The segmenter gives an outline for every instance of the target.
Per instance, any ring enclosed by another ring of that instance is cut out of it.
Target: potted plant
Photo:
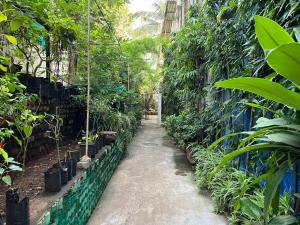
[[[10,224],[14,225],[17,224],[28,225],[30,224],[29,219],[29,199],[30,198],[26,197],[20,201],[19,198],[20,194],[19,189],[9,189],[6,193],[6,224],[10,225]]]
[[[48,192],[59,192],[61,189],[62,184],[61,181],[61,169],[59,168],[51,167],[44,173],[45,187],[45,191]]]
[[[63,119],[59,116],[59,109],[57,106],[55,110],[55,115],[49,115],[45,118],[45,122],[47,123],[50,130],[50,134],[49,137],[55,140],[57,153],[58,163],[53,166],[53,167],[48,169],[45,173],[45,178],[44,176],[45,184],[45,191],[48,192],[59,192],[62,184],[66,184],[68,180],[68,177],[66,181],[66,175],[68,171],[69,170],[66,171],[65,165],[61,165],[60,154],[60,146],[61,134],[60,130],[63,123]]]
[[[6,220],[7,224],[15,224],[19,222],[18,224],[27,224],[29,225],[29,200],[28,198],[24,198],[20,203],[19,198],[19,194],[18,189],[9,189],[6,193]],[[9,174],[9,172],[14,171],[22,171],[22,169],[19,165],[21,164],[17,162],[12,158],[8,157],[8,153],[4,150],[4,146],[3,142],[1,143],[0,144],[0,154],[2,157],[0,165],[0,181],[4,182],[5,184],[10,186],[12,184],[12,180]],[[0,137],[2,132],[3,135],[3,130],[0,130]],[[2,224],[2,221],[0,217],[0,224]]]
[[[98,135],[96,134],[90,134],[88,138],[88,156],[91,158],[95,158],[96,153],[97,155],[98,150],[96,142],[98,138]],[[86,139],[85,134],[78,143],[80,145],[81,155],[82,156],[84,156],[86,153]]]

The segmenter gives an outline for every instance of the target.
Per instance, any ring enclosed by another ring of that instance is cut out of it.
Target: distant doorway
[[[146,93],[144,97],[145,103],[144,119],[147,120],[149,120],[149,116],[152,115],[156,115],[157,117],[157,122],[160,126],[161,122],[161,111],[162,97],[161,93]]]

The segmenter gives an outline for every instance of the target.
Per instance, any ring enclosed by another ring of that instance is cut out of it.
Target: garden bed
[[[19,187],[20,191],[21,199],[26,196],[30,198],[30,201],[39,202],[38,199],[42,198],[45,204],[52,200],[51,196],[56,196],[56,194],[47,194],[48,198],[45,198],[46,192],[45,194],[44,179],[44,173],[48,168],[52,167],[53,164],[57,162],[57,155],[56,151],[52,151],[49,153],[41,156],[35,160],[31,161],[27,163],[25,173],[23,178],[22,173],[12,174],[13,179],[14,183],[13,182],[13,187]],[[1,183],[0,188],[0,215],[5,218],[5,192],[9,187]],[[78,145],[73,142],[66,142],[62,148],[63,152],[70,147],[75,147]],[[30,212],[35,213],[36,210],[40,210],[41,205],[37,203],[37,205],[30,203],[31,207]],[[73,182],[69,182],[70,184],[66,185],[63,190],[65,189]]]

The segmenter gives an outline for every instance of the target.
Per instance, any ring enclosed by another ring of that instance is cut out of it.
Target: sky
[[[152,8],[152,4],[158,1],[156,0],[131,0],[130,3],[130,12],[133,13],[137,12],[138,11],[149,11],[153,10]]]

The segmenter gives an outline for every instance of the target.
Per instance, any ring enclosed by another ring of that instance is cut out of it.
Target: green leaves
[[[276,126],[287,125],[288,123],[285,119],[281,118],[270,119],[262,117],[258,119],[255,126],[253,127],[255,128],[259,128],[272,126]]]
[[[17,41],[15,37],[11,36],[12,35],[3,34],[3,35],[11,44],[16,45],[17,45]]]
[[[265,51],[273,49],[279,47],[280,45],[292,43],[294,42],[293,38],[289,35],[289,33],[282,28],[279,24],[272,20],[261,16],[256,16],[255,19],[255,31],[259,42],[262,47]]]
[[[2,13],[0,13],[0,22],[4,22],[7,21],[7,16]]]
[[[12,180],[10,176],[8,175],[6,175],[2,177],[2,181],[6,184],[10,186],[12,184]]]
[[[298,76],[300,72],[300,44],[295,42],[291,36],[278,24],[274,21],[264,17],[256,16],[255,19],[255,28],[256,34],[260,44],[265,51],[270,51],[267,56],[267,61],[270,67],[280,74],[294,83],[298,86],[300,86],[300,76]],[[300,35],[299,28],[295,28],[294,31],[298,41]]]
[[[7,67],[0,64],[0,70],[3,70],[1,71],[7,72]]]
[[[295,27],[293,30],[295,35],[298,42],[300,43],[300,27]]]
[[[299,138],[300,134],[299,132],[295,132],[282,130],[283,131],[277,131],[277,132],[265,135],[269,140],[269,141],[273,142],[277,142],[293,146],[297,148],[300,148],[300,140]]]
[[[29,125],[24,125],[23,130],[23,131],[27,138],[29,138],[31,136],[33,129],[33,127]]]
[[[300,71],[300,44],[298,43],[293,43],[289,44],[283,45],[271,51],[269,55],[267,57],[267,61],[270,67],[275,70],[278,74],[280,74],[294,83],[298,86],[300,86],[300,75],[299,77]]]
[[[5,159],[4,160],[8,159],[8,155],[6,151],[2,148],[0,146],[0,155],[3,155],[1,156]]]
[[[274,174],[266,179],[268,180],[265,193],[264,206],[264,213],[266,216],[264,217],[267,217],[269,208],[274,198],[277,193],[276,199],[279,199],[279,186],[288,168],[288,163],[286,162],[284,162]],[[273,204],[273,209],[277,207],[279,205],[277,204],[274,206]]]
[[[12,44],[15,45],[17,44],[17,39],[14,37],[10,35],[6,34],[0,34],[3,35],[6,39],[7,40]],[[5,15],[1,12],[0,13],[0,23],[3,22],[7,21],[7,16]],[[2,68],[0,68],[2,70],[5,72],[7,72]]]
[[[241,211],[246,214],[249,218],[252,218],[259,221],[263,214],[263,213],[259,206],[253,202],[253,201],[248,198],[242,198],[240,201],[241,207]]]
[[[22,168],[19,166],[14,164],[10,164],[12,165],[9,165],[9,169],[13,171],[20,171],[18,172],[22,171]]]
[[[285,104],[285,105],[295,109],[300,110],[300,94],[289,90],[285,88],[281,85],[277,83],[265,79],[257,78],[252,78],[249,77],[245,78],[239,78],[218,82],[215,85],[215,87],[220,87],[224,88],[237,89],[249,92],[279,103]]]
[[[268,225],[292,225],[292,224],[294,225],[299,223],[298,219],[296,217],[289,215],[285,215],[287,216],[278,216],[273,218],[269,221]]]
[[[12,20],[10,24],[10,31],[13,32],[18,30],[22,24],[23,23],[19,20],[15,19],[16,20]]]
[[[293,148],[285,145],[273,144],[265,143],[263,144],[257,144],[244,147],[236,150],[230,153],[229,153],[223,157],[220,163],[209,176],[210,179],[225,165],[229,163],[232,159],[238,156],[248,152],[255,151],[273,150],[276,149],[274,150],[280,149],[281,151],[285,150],[286,151],[293,150]]]
[[[249,198],[242,198],[241,201],[241,212],[243,213],[249,218],[253,221],[255,221],[257,222],[262,220],[263,214],[262,210],[261,210],[260,206],[255,203]],[[271,219],[272,220],[266,221],[265,225],[266,224],[271,225],[287,225],[298,224],[298,222],[299,222],[297,218],[291,215],[286,215],[282,216],[276,216]]]

